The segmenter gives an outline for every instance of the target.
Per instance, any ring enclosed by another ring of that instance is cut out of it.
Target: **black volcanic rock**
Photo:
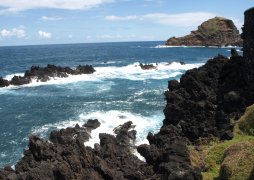
[[[166,41],[166,45],[173,46],[225,46],[229,45],[238,46],[242,46],[242,40],[241,40],[239,32],[234,24],[232,20],[227,19],[220,17],[216,17],[212,19],[210,19],[201,24],[196,31],[192,31],[189,35],[182,37],[178,37],[180,38],[173,37],[169,39]]]
[[[95,70],[92,66],[88,65],[80,65],[75,69],[74,70],[68,67],[62,67],[48,64],[47,67],[32,66],[31,69],[26,71],[24,75],[25,76],[15,76],[9,81],[2,78],[0,78],[0,87],[5,87],[11,85],[19,86],[20,85],[28,84],[34,79],[38,81],[45,82],[50,80],[50,78],[54,78],[57,77],[62,78],[67,77],[70,75],[89,74],[91,74],[95,72]]]
[[[99,127],[101,124],[97,119],[91,120],[93,119],[89,119],[86,124],[82,125],[85,127],[90,131]]]
[[[9,84],[17,86],[21,85],[28,84],[31,82],[31,79],[24,77],[18,76],[14,76],[9,82]]]
[[[91,74],[95,72],[94,68],[92,66],[88,65],[81,66],[80,64],[75,70],[74,68],[74,70],[68,67],[63,67],[52,65],[49,64],[48,66],[44,68],[42,67],[36,66],[32,66],[30,70],[25,72],[24,78],[37,78],[35,79],[44,81],[48,79],[50,77],[68,77],[68,75],[88,74]]]
[[[0,171],[0,179],[56,179],[60,180],[65,179],[138,179],[146,179],[152,174],[153,170],[143,162],[138,159],[137,157],[132,154],[130,146],[127,144],[118,143],[123,139],[129,139],[127,132],[130,130],[132,122],[128,122],[122,125],[118,131],[121,135],[116,137],[106,134],[100,134],[100,145],[96,144],[96,149],[84,146],[84,142],[88,140],[89,135],[86,131],[86,128],[80,127],[77,125],[73,128],[69,128],[58,131],[53,131],[50,136],[50,142],[41,139],[35,135],[31,135],[29,139],[29,149],[24,151],[24,157],[16,164],[15,171],[7,167]],[[126,132],[125,135],[119,132]]]
[[[0,87],[4,87],[9,86],[9,81],[4,79],[1,77],[0,78]]]
[[[144,64],[140,63],[139,66],[140,66],[142,70],[146,70],[157,69],[157,67],[152,64]]]

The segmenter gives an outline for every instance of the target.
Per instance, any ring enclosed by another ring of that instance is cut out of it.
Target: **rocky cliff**
[[[206,21],[199,26],[197,30],[191,32],[191,34],[181,37],[178,38],[174,37],[171,38],[166,41],[166,45],[171,46],[225,46],[229,45],[236,46],[242,46],[242,40],[241,40],[239,32],[234,24],[232,20],[227,19],[220,17],[216,17],[214,18]]]

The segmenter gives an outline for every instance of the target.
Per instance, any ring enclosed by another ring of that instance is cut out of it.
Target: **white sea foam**
[[[118,126],[128,121],[132,121],[135,126],[135,130],[137,130],[137,136],[136,145],[143,144],[148,142],[146,138],[148,132],[154,132],[154,133],[158,131],[162,124],[163,117],[163,113],[158,113],[152,116],[147,117],[137,114],[124,111],[112,110],[107,112],[99,111],[88,113],[84,113],[79,115],[79,119],[75,120],[69,120],[61,122],[56,123],[52,123],[46,124],[40,127],[35,127],[31,130],[33,134],[39,134],[40,136],[45,138],[48,132],[53,129],[60,129],[70,127],[74,127],[77,123],[81,126],[86,123],[88,119],[98,119],[101,123],[100,127],[92,131],[91,135],[91,139],[84,144],[87,146],[93,147],[95,143],[99,143],[99,133],[105,133],[109,134],[114,135],[113,129]]]
[[[62,84],[75,83],[81,81],[100,81],[119,78],[118,79],[140,80],[153,79],[166,79],[170,78],[175,77],[182,74],[186,70],[198,67],[204,64],[202,63],[190,64],[186,64],[182,65],[178,62],[174,62],[170,63],[166,62],[156,63],[151,63],[157,68],[150,70],[142,70],[138,62],[125,66],[119,67],[115,66],[99,67],[95,67],[96,72],[92,74],[73,75],[69,75],[69,77],[65,78],[59,78],[55,77],[46,82],[39,82],[34,78],[31,83],[25,85],[19,86],[10,86],[6,88],[8,89],[26,87],[31,87],[45,85],[51,85]],[[15,75],[24,75],[22,74],[11,74],[3,78],[10,80]],[[0,89],[5,89],[4,87]]]
[[[123,111],[111,110],[113,111],[103,112],[99,111],[92,113],[86,114],[82,114],[80,115],[80,119],[97,119],[101,122],[101,126],[98,128],[92,131],[91,135],[91,139],[87,142],[84,144],[87,146],[93,147],[95,143],[99,143],[99,133],[105,132],[106,133],[114,135],[113,129],[121,124],[122,124],[128,121],[132,121],[135,126],[135,130],[137,130],[137,138],[136,143],[137,145],[145,143],[148,143],[146,137],[149,131],[156,132],[158,131],[161,126],[161,122],[163,118],[162,112],[155,115],[148,117],[141,116],[141,115]]]
[[[162,45],[157,45],[155,46],[150,48],[180,48],[178,47],[183,48],[203,48],[207,46],[185,46],[187,45],[176,46]],[[209,48],[212,48],[217,46],[209,46]]]
[[[236,49],[237,52],[244,52],[240,49]],[[232,50],[230,49],[228,50],[226,50],[230,52]]]
[[[114,64],[118,62],[115,61],[107,61],[103,62],[98,64]]]
[[[183,48],[227,48],[225,49],[232,48],[240,48],[237,46],[230,46],[232,45],[226,46],[220,46],[222,47],[216,46],[184,46],[186,45],[176,46],[162,45],[157,45],[149,48],[180,48],[178,47]]]
[[[15,76],[24,76],[24,73],[14,73],[16,74],[11,74],[4,77],[4,79],[5,79],[9,81]]]

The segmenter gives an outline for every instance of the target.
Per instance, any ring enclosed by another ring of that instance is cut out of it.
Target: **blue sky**
[[[197,28],[200,23],[208,19],[216,16],[220,16],[232,19],[238,28],[242,26],[244,19],[243,15],[244,11],[254,5],[254,1],[248,0],[201,0],[128,0],[0,0],[0,46],[13,45],[48,44],[77,43],[104,42],[141,41],[148,41],[165,40],[172,36],[182,36]]]

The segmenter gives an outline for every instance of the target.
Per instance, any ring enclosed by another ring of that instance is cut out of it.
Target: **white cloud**
[[[125,37],[119,34],[113,35],[108,34],[104,34],[104,35],[97,36],[97,39],[122,39]]]
[[[73,38],[73,36],[74,35],[70,34],[69,33],[68,38],[72,39],[70,38]]]
[[[176,26],[196,26],[200,24],[206,20],[210,19],[216,16],[215,14],[207,12],[194,12],[192,13],[173,14],[168,14],[158,13],[148,14],[142,17],[143,19],[147,20],[151,20],[157,23],[162,24]]]
[[[129,40],[137,37],[136,35],[132,34],[127,35],[115,34],[103,34],[105,35],[101,35],[97,36],[98,41],[99,40],[104,40],[102,41],[107,40],[105,41],[110,40],[117,40],[115,39],[122,40]]]
[[[27,9],[46,8],[64,9],[69,10],[82,10],[89,9],[95,7],[104,3],[107,3],[114,2],[114,0],[0,0],[0,7],[4,7],[2,8],[4,9],[0,10],[0,14],[12,13],[20,11],[29,10]]]
[[[38,30],[39,37],[45,39],[50,39],[52,36],[53,35],[49,32],[47,32],[40,30],[39,32]]]
[[[2,38],[11,37],[24,38],[26,35],[26,31],[24,29],[26,28],[23,26],[21,26],[17,28],[13,28],[9,30],[7,29],[3,29],[0,31],[0,35]]]
[[[200,24],[206,20],[212,18],[216,16],[217,15],[212,13],[206,12],[193,12],[189,13],[172,14],[160,13],[152,13],[139,16],[132,15],[130,16],[106,16],[105,19],[111,21],[118,21],[127,20],[131,21],[132,20],[147,21],[151,21],[155,23],[173,26],[185,27],[192,26],[196,26]]]
[[[54,16],[56,17],[52,16],[43,16],[42,15],[41,20],[50,21],[55,21],[62,20],[62,17],[60,17]]]
[[[139,18],[136,16],[121,16],[123,17],[119,16],[115,16],[113,15],[111,16],[106,16],[105,19],[111,21],[117,21],[121,20],[122,21],[127,20],[125,21],[131,20],[135,20]]]

